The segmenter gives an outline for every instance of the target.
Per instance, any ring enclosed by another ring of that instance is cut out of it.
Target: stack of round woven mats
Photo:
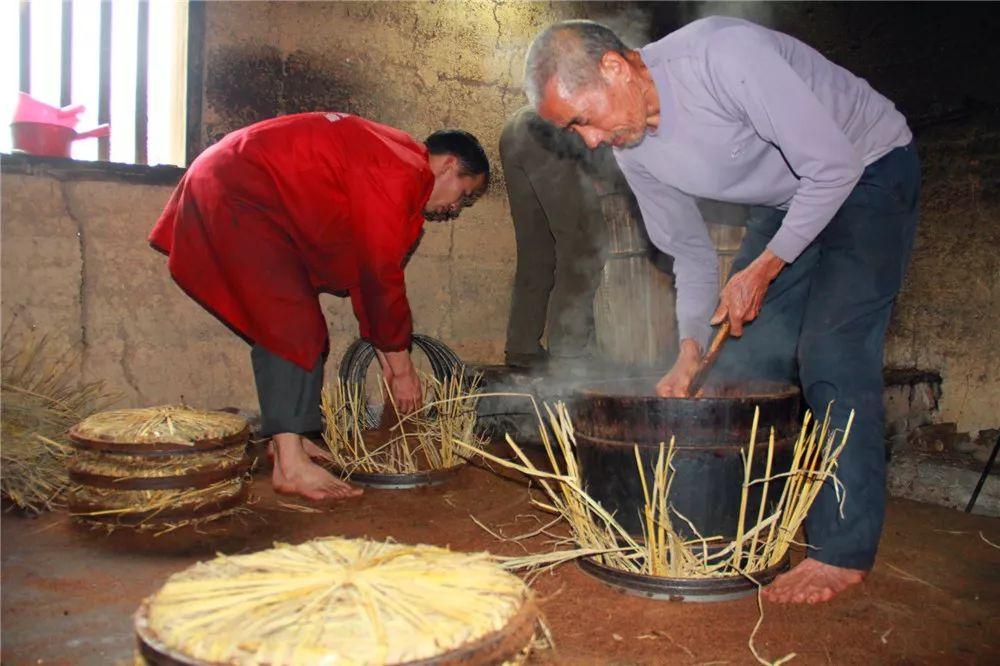
[[[250,462],[245,451],[250,430],[244,418],[229,413],[197,410],[175,406],[108,411],[92,415],[69,430],[70,440],[76,450],[69,464],[70,481],[69,506],[71,514],[83,522],[108,528],[125,527],[142,530],[162,530],[210,521],[238,510],[248,497]]]

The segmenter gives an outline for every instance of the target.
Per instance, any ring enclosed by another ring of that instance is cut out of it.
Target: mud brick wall
[[[889,332],[886,358],[889,364],[940,371],[943,379],[939,418],[970,432],[996,426],[1000,409],[1000,346],[996,332],[1000,327],[1000,121],[995,63],[999,62],[997,12],[973,4],[817,3],[526,3],[496,1],[452,3],[212,2],[206,4],[203,139],[207,144],[233,128],[273,115],[319,109],[339,109],[358,113],[422,136],[444,126],[460,126],[478,135],[495,162],[502,121],[522,104],[521,69],[526,46],[539,27],[560,18],[589,17],[607,21],[637,44],[646,33],[656,37],[696,17],[713,13],[742,15],[795,34],[865,78],[895,101],[916,126],[925,168],[923,214],[911,268]],[[196,405],[255,405],[245,345],[181,293],[167,278],[163,258],[146,247],[145,236],[170,193],[169,186],[64,179],[4,171],[2,182],[2,313],[5,327],[13,319],[48,331],[81,351],[85,376],[107,378],[133,405],[185,398]],[[515,252],[502,176],[488,195],[455,223],[431,225],[408,270],[407,280],[418,330],[443,338],[471,362],[495,362],[501,359]],[[331,297],[325,301],[335,356],[357,332],[348,303]]]
[[[462,358],[486,362],[502,359],[515,255],[514,239],[498,153],[498,140],[505,119],[525,102],[520,86],[524,54],[532,36],[544,25],[563,18],[590,17],[612,19],[641,43],[652,21],[652,9],[625,3],[514,3],[473,1],[469,2],[344,2],[208,3],[206,10],[204,141],[210,143],[234,128],[279,114],[315,110],[344,110],[400,128],[419,138],[444,127],[460,127],[480,138],[494,166],[494,185],[486,196],[454,223],[428,224],[422,243],[408,267],[408,282],[418,286],[412,293],[416,330],[446,340]],[[355,330],[348,309],[338,309],[331,321],[335,346]]]

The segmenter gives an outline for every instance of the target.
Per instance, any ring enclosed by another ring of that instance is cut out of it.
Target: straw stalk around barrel
[[[769,435],[765,476],[751,479],[758,429],[759,410],[744,457],[744,480],[739,511],[740,521],[736,538],[728,543],[719,536],[698,534],[693,524],[668,502],[673,473],[674,442],[661,443],[651,478],[635,447],[637,470],[644,492],[642,539],[634,537],[584,489],[577,461],[574,429],[565,405],[558,403],[555,408],[545,407],[550,427],[539,429],[550,471],[538,467],[508,435],[507,440],[519,460],[507,460],[482,452],[483,457],[501,466],[519,471],[538,483],[546,498],[533,501],[535,505],[564,519],[570,534],[556,542],[556,552],[516,559],[521,567],[550,566],[579,557],[592,557],[602,565],[633,573],[676,578],[703,578],[754,574],[781,562],[824,483],[831,483],[839,495],[842,491],[835,475],[836,461],[849,436],[853,413],[840,436],[830,430],[829,411],[821,424],[807,414],[794,447],[790,470],[773,475],[774,432]],[[750,487],[763,484],[760,510],[752,527],[744,529]],[[785,480],[782,492],[771,508],[767,508],[771,483],[780,478]],[[674,527],[677,521],[683,521],[696,535],[694,539],[682,537]]]
[[[66,468],[67,460],[71,453],[66,436],[68,428],[83,418],[113,402],[115,397],[107,392],[103,382],[80,383],[78,355],[69,350],[60,350],[44,336],[15,336],[8,331],[3,337],[0,398],[0,425],[2,440],[0,451],[0,477],[3,495],[8,498],[18,507],[34,514],[63,506],[69,481]]]
[[[423,393],[431,398],[415,412],[401,417],[386,431],[364,429],[365,399],[358,388],[338,382],[324,387],[321,406],[325,421],[324,439],[331,453],[333,465],[348,475],[354,472],[385,474],[410,474],[421,471],[449,469],[464,462],[455,443],[459,439],[476,450],[482,449],[487,442],[475,433],[479,378],[467,379],[460,373],[443,380],[427,375],[422,375]],[[382,389],[387,398],[386,409],[396,413],[390,391]]]

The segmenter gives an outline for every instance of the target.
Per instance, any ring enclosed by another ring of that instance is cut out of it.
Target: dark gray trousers
[[[321,356],[312,370],[308,371],[258,345],[253,345],[250,353],[261,413],[261,435],[265,437],[280,433],[312,434],[323,429],[320,405],[324,374],[325,356]]]
[[[555,357],[578,357],[592,352],[595,336],[593,302],[607,254],[608,232],[597,193],[592,182],[575,159],[556,155],[536,141],[520,122],[511,122],[505,129],[500,141],[501,157],[514,226],[517,251],[517,260],[506,342],[506,355],[509,363],[524,359],[540,359],[546,354],[539,341],[548,330],[548,352]]]
[[[793,263],[785,267],[770,287],[758,318],[747,326],[742,338],[729,340],[716,366],[720,375],[742,379],[756,377],[799,382],[808,407],[821,419],[832,400],[832,427],[843,428],[852,409],[856,418],[836,472],[846,491],[842,517],[832,483],[825,484],[805,521],[811,557],[836,566],[868,570],[873,564],[883,524],[886,496],[883,391],[884,337],[893,304],[908,265],[918,217],[920,167],[914,144],[894,150],[867,168],[857,186],[823,232]],[[744,268],[761,253],[782,223],[785,211],[763,208],[752,209],[747,234],[734,262],[734,272]]]

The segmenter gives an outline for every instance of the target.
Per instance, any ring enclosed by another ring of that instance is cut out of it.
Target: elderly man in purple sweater
[[[799,380],[810,409],[822,415],[832,400],[834,425],[842,428],[852,409],[856,414],[850,440],[840,459],[838,477],[847,490],[842,513],[832,485],[826,484],[805,522],[810,547],[807,558],[764,591],[769,600],[796,603],[825,601],[862,579],[873,564],[883,523],[885,500],[885,457],[883,439],[882,376],[884,332],[909,259],[917,218],[919,164],[906,120],[889,101],[860,79],[794,38],[742,20],[715,16],[694,22],[639,51],[629,49],[607,28],[585,20],[554,24],[536,38],[527,56],[525,83],[528,96],[542,117],[582,136],[590,148],[609,143],[636,196],[651,240],[674,258],[681,351],[673,367],[656,386],[660,396],[684,396],[716,323],[729,319],[733,336],[718,362],[730,377]],[[752,205],[747,232],[727,284],[719,294],[716,253],[694,201],[698,197]]]

